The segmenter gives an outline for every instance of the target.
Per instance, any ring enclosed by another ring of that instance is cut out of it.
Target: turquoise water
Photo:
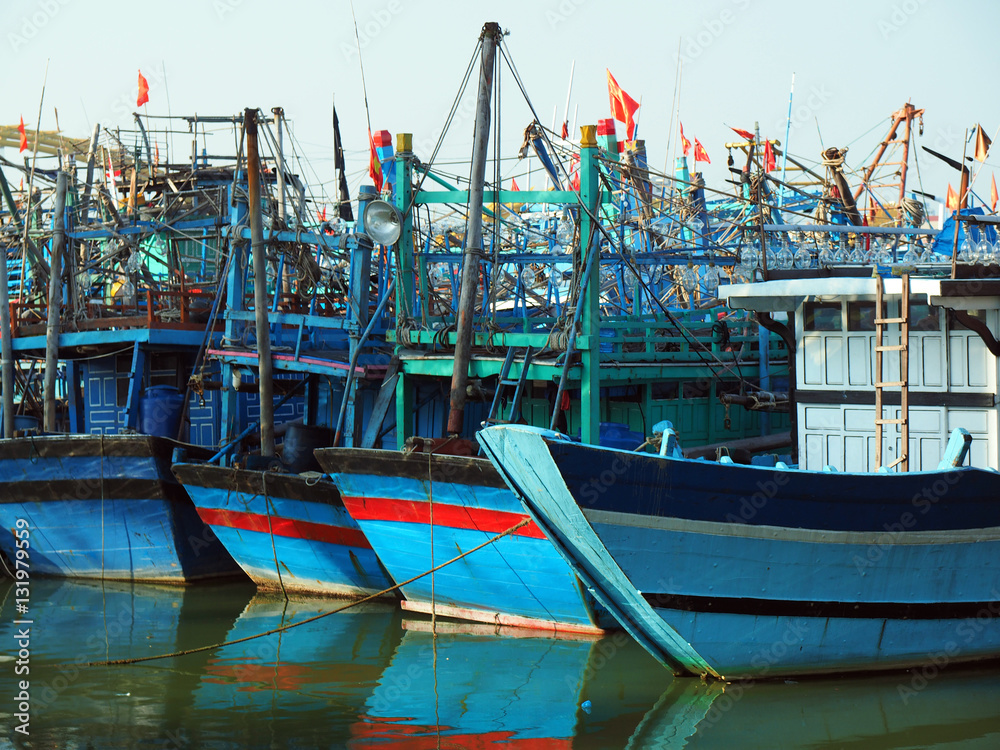
[[[1000,748],[1000,669],[905,673],[873,677],[733,685],[706,684],[696,679],[675,680],[624,634],[574,640],[532,636],[522,631],[438,621],[435,637],[429,618],[414,617],[388,605],[365,605],[272,635],[200,653],[131,665],[84,667],[85,662],[157,655],[245,637],[329,611],[342,603],[329,600],[292,600],[256,595],[250,585],[232,584],[178,588],[118,584],[92,584],[36,579],[31,582],[30,627],[30,736],[17,733],[17,632],[12,583],[0,580],[0,745],[43,748],[245,748],[378,747],[420,750],[435,748],[748,748]]]

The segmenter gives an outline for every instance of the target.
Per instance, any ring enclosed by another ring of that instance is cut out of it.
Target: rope
[[[346,610],[383,596],[439,570],[518,530],[531,522],[531,518],[525,518],[520,522],[473,548],[429,570],[386,589],[349,603],[334,610],[310,617],[300,621],[241,638],[200,647],[151,656],[90,662],[74,666],[91,667],[127,665],[143,662],[189,655],[217,649],[225,646],[232,645],[283,632]],[[54,664],[53,668],[69,667],[69,664]]]
[[[261,475],[261,486],[268,522],[269,535],[271,543],[273,558],[281,592],[287,602],[288,596],[284,586],[276,553],[276,549],[271,516],[271,502],[266,489],[266,483],[267,471],[265,470]],[[234,468],[234,481],[236,472]]]

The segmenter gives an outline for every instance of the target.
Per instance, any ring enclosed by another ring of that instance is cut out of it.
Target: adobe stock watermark
[[[927,0],[903,0],[903,2],[894,4],[888,17],[880,19],[878,23],[878,29],[885,41],[893,35],[901,31]]]
[[[556,29],[569,20],[588,0],[561,0],[555,9],[550,7],[546,11],[545,16],[550,28]]]
[[[735,23],[739,15],[730,8],[724,8],[715,16],[704,21],[698,31],[692,35],[684,38],[681,43],[681,63],[687,66],[700,57]],[[751,0],[731,0],[731,4],[739,11],[745,11],[751,5]]]
[[[352,62],[359,57],[359,49],[364,50],[379,36],[388,28],[396,16],[403,12],[403,6],[401,0],[390,0],[381,8],[373,9],[366,18],[357,19],[357,40],[341,42],[341,51],[346,62]]]
[[[791,131],[810,124],[816,115],[833,97],[833,92],[829,91],[825,84],[811,86],[803,101],[799,96],[800,104],[793,103],[790,119],[783,118],[775,121],[774,126],[775,132],[783,132],[786,128]]]
[[[878,563],[885,554],[887,550],[899,542],[900,538],[908,532],[913,531],[918,524],[920,516],[925,516],[963,477],[958,471],[946,473],[928,486],[923,488],[921,492],[913,495],[910,501],[910,509],[903,512],[895,522],[883,524],[883,533],[879,534],[874,542],[868,546],[864,558],[856,554],[851,558],[859,574],[864,575],[866,569]]]
[[[23,46],[37,38],[41,32],[58,14],[61,9],[71,1],[69,0],[39,0],[29,7],[19,22],[15,22],[12,26],[13,30],[7,33],[12,50],[16,52]]]
[[[997,620],[1000,615],[1000,592],[994,587],[990,593],[994,600],[987,603],[974,615],[962,619],[957,622],[954,632],[955,638],[947,640],[940,649],[928,655],[926,662],[910,671],[910,679],[906,682],[897,684],[897,693],[904,705],[908,705],[910,699],[928,687],[934,679],[940,675],[943,670],[953,662],[960,661],[964,651],[988,626],[996,627]]]
[[[238,8],[243,5],[244,0],[213,0],[213,8],[217,16],[220,20],[224,20],[227,16]]]

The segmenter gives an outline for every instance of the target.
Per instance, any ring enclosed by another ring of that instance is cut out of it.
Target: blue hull
[[[295,475],[235,469],[202,464],[176,464],[173,471],[189,492],[202,519],[207,523],[242,569],[261,588],[352,598],[370,596],[393,585],[361,530],[345,509],[335,486],[326,480]]]
[[[737,678],[906,668],[939,660],[967,662],[1000,657],[1000,504],[995,501],[996,473],[977,470],[873,475],[823,474],[726,465],[583,447],[527,429],[502,427],[480,433],[487,452],[562,551],[620,620],[651,652],[674,671]]]
[[[393,452],[334,449],[317,451],[317,457],[336,483],[349,511],[358,522],[388,570],[398,582],[409,579],[483,543],[526,518],[522,507],[487,461],[460,457],[433,456],[433,481],[428,483],[428,456]],[[402,587],[406,610],[429,612],[432,606],[437,614],[468,620],[565,632],[598,634],[615,623],[584,590],[577,576],[532,523],[445,568]]]
[[[240,573],[237,566],[197,513],[189,498],[170,473],[169,464],[174,441],[148,436],[75,436],[28,437],[0,441],[0,525],[10,530],[28,525],[31,574],[76,578],[177,583]],[[11,560],[15,558],[14,537],[0,534],[0,547]]]

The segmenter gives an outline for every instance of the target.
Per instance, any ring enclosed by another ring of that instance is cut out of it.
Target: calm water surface
[[[573,748],[996,748],[1000,747],[1000,669],[871,677],[723,686],[694,679],[675,680],[623,633],[595,640],[553,639],[438,620],[435,638],[429,619],[402,614],[395,606],[367,605],[277,634],[197,654],[127,666],[81,668],[81,662],[155,655],[241,638],[332,610],[339,602],[256,596],[251,586],[233,584],[176,588],[119,584],[92,584],[36,579],[31,582],[30,738],[21,742],[14,729],[16,615],[10,581],[0,581],[0,746],[47,748],[285,748],[339,747],[520,749]]]

